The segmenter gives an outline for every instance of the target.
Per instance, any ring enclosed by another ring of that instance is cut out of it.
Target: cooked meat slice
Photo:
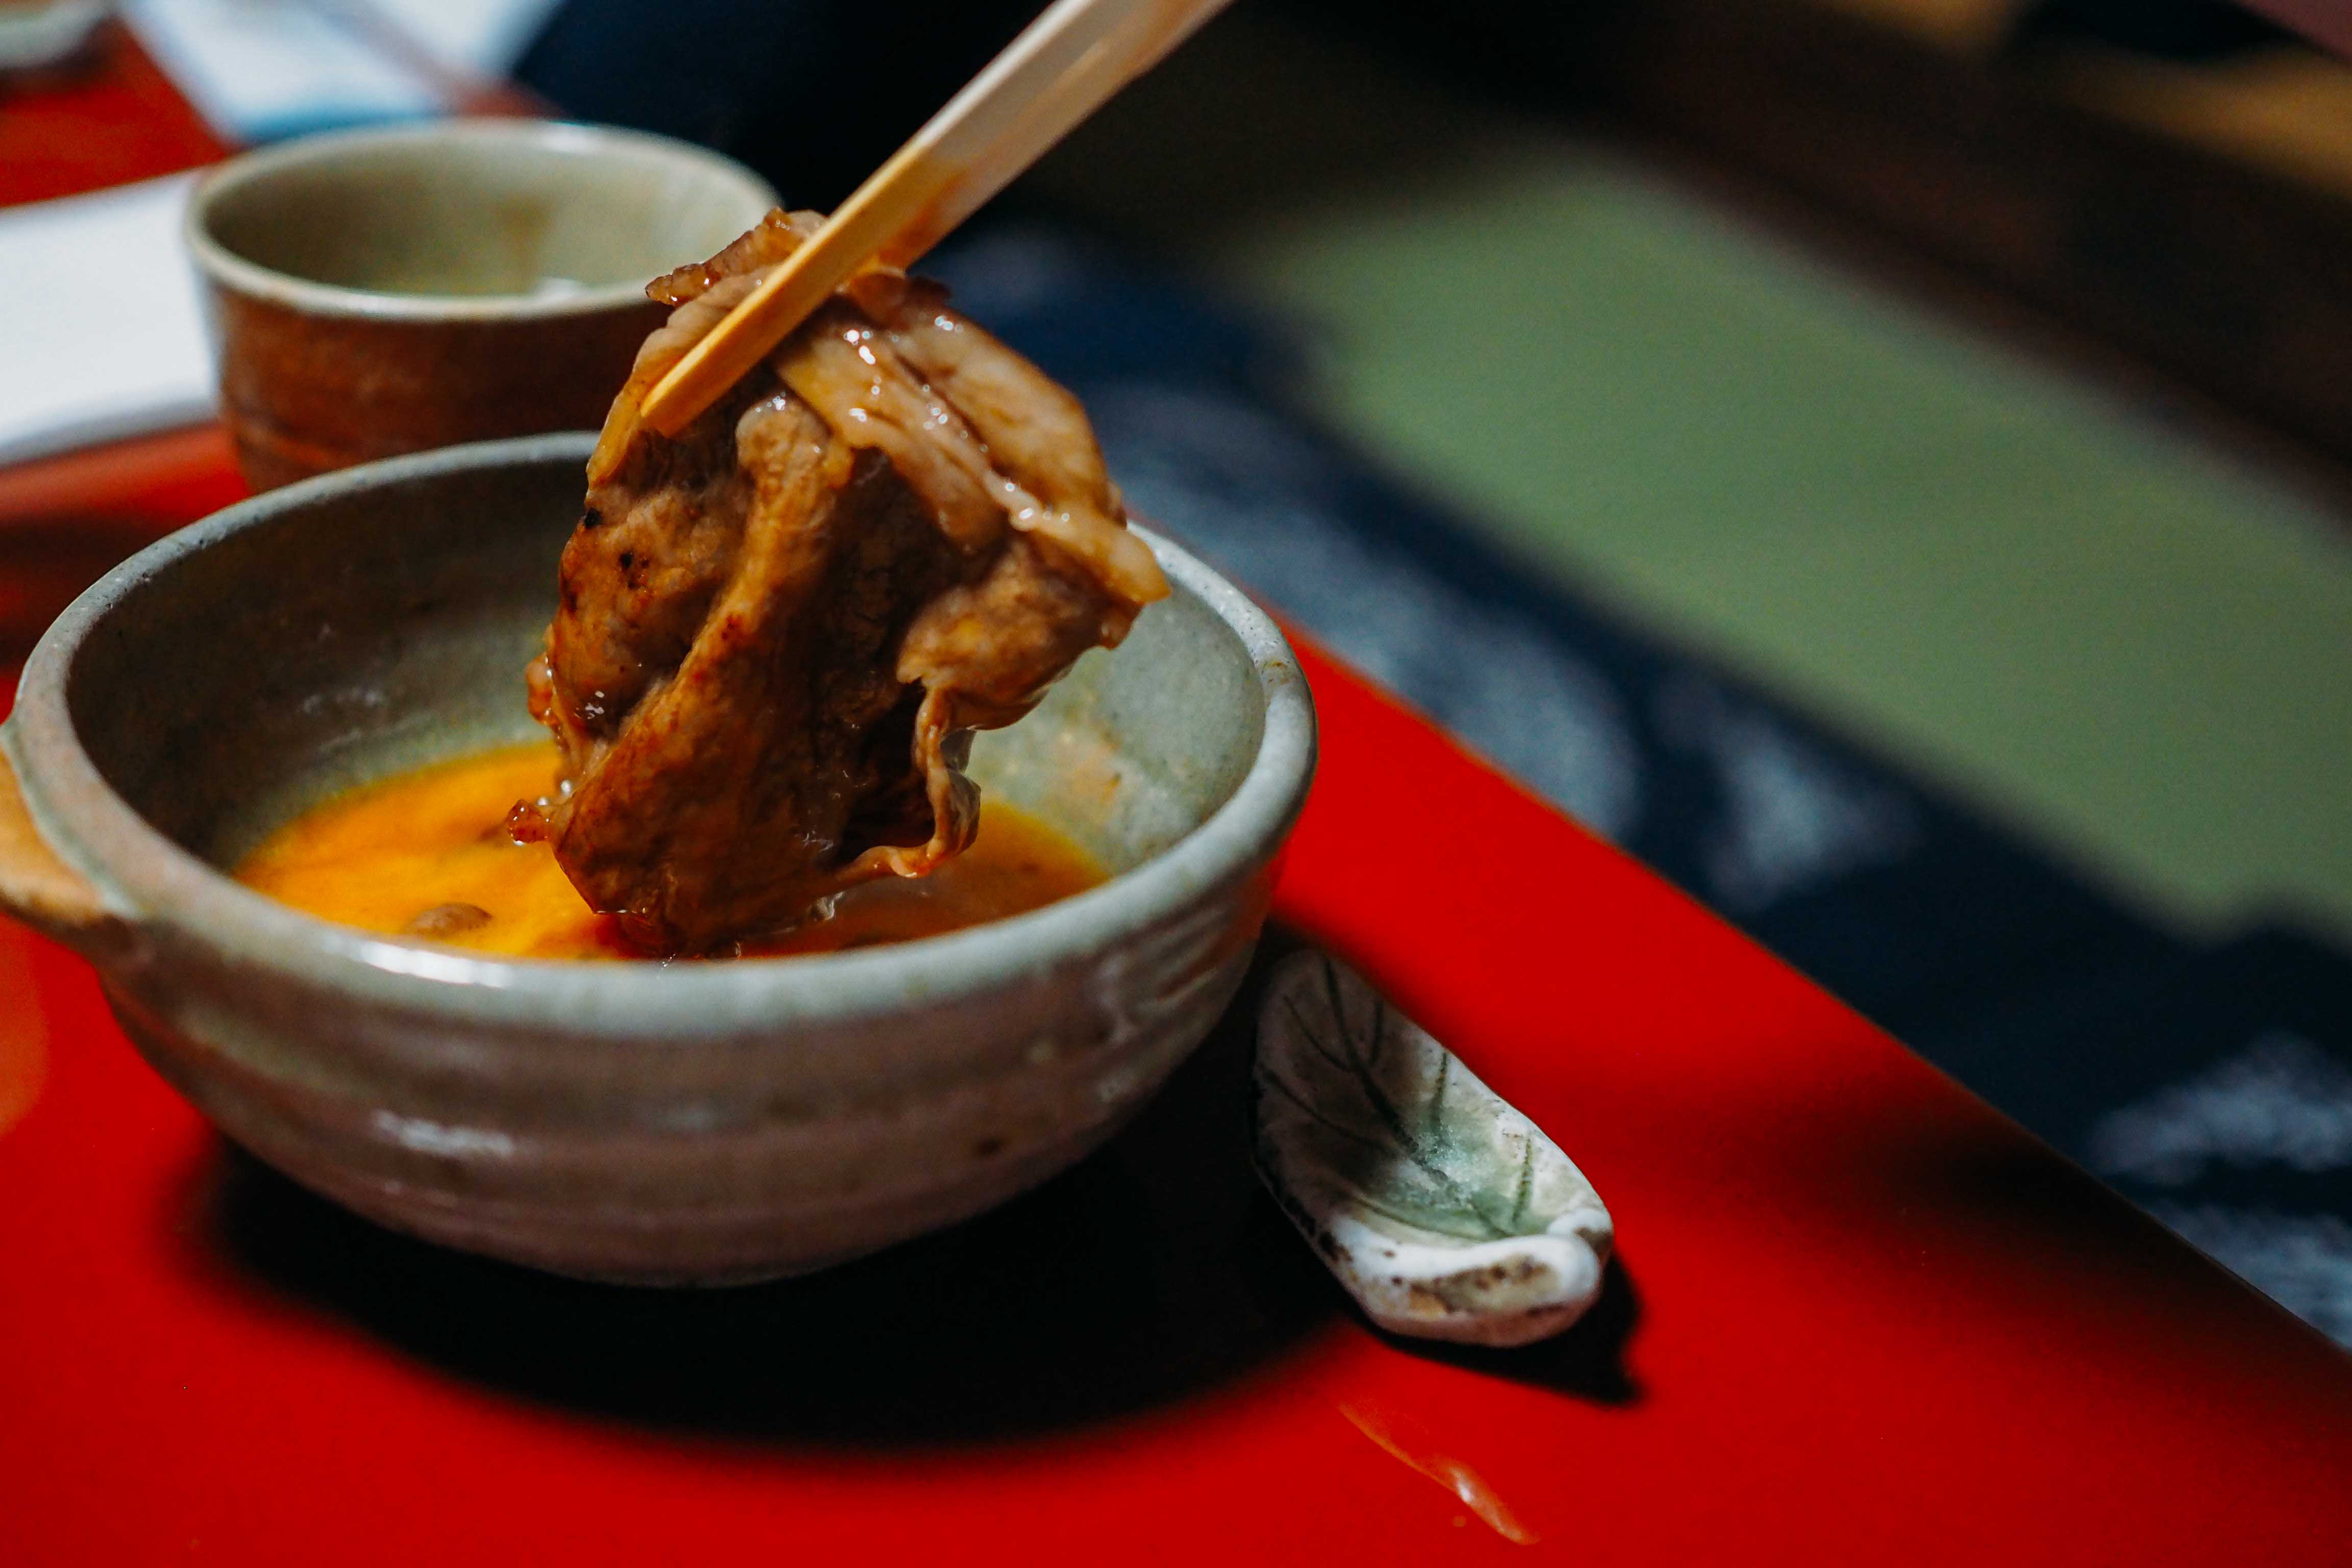
[[[750,276],[786,258],[822,226],[822,216],[813,212],[788,212],[777,208],[708,261],[681,267],[648,284],[646,292],[656,302],[677,306],[697,298],[730,278]]]
[[[954,407],[914,376],[877,327],[845,301],[824,308],[800,333],[774,367],[787,387],[851,445],[879,450],[929,509],[941,531],[960,548],[974,552],[994,547],[1006,525],[1006,511],[988,453]]]
[[[905,300],[886,318],[887,339],[911,371],[961,412],[1009,482],[1004,495],[1013,523],[1068,554],[1120,602],[1147,603],[1167,591],[1149,548],[1124,527],[1125,510],[1104,467],[1090,424],[1076,398],[992,337],[946,309],[944,289],[925,281],[909,280]],[[1123,623],[1108,638],[1114,645],[1125,629]]]
[[[637,426],[637,401],[763,274],[814,229],[814,215],[777,213],[706,263],[668,274],[649,291],[678,307],[645,346],[600,441],[583,517],[562,558],[560,608],[530,681],[534,711],[556,732],[567,776],[544,826],[568,874],[585,898],[649,948],[705,952],[805,918],[831,895],[876,875],[920,875],[971,842],[979,795],[961,772],[971,731],[1016,721],[1087,647],[1115,645],[1165,584],[1149,552],[1130,531],[1082,410],[1069,393],[948,308],[938,288],[878,271],[855,282],[675,439]]]

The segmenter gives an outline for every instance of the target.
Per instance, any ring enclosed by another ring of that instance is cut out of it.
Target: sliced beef
[[[971,731],[1016,721],[1087,648],[1118,643],[1141,607],[1168,590],[1148,549],[1130,532],[1081,406],[1034,366],[949,309],[938,287],[884,271],[862,276],[675,439],[637,426],[641,395],[816,225],[814,215],[776,213],[710,260],[659,279],[648,292],[677,308],[646,344],[599,444],[582,519],[562,558],[560,608],[530,680],[533,710],[557,736],[566,778],[542,825],[583,898],[650,949],[705,952],[808,918],[833,894],[873,876],[923,874],[971,841],[979,795],[961,771]]]

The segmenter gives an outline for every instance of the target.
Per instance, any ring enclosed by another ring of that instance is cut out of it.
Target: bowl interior
[[[543,734],[526,711],[522,677],[553,610],[556,560],[580,507],[584,438],[534,442],[555,455],[488,466],[429,468],[389,483],[341,474],[281,493],[274,514],[166,559],[134,584],[72,661],[65,694],[82,746],[108,784],[160,832],[217,867],[227,867],[270,830],[332,794],[399,770]],[[1265,724],[1265,700],[1246,647],[1212,607],[1181,586],[1146,611],[1119,649],[1089,653],[1027,721],[977,739],[971,771],[984,789],[1054,821],[1116,871],[1131,868],[1179,840],[1233,795],[1256,755]]]
[[[256,266],[307,281],[372,292],[436,296],[553,296],[643,282],[681,262],[710,254],[753,223],[770,203],[756,179],[708,154],[664,142],[575,127],[491,122],[340,137],[274,151],[226,174],[204,194],[199,221],[213,242]]]

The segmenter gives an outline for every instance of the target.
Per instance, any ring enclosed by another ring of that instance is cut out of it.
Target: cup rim
[[[368,127],[309,136],[236,154],[200,175],[185,204],[181,228],[183,243],[201,273],[226,289],[286,305],[313,315],[415,322],[503,321],[559,319],[646,304],[645,281],[610,284],[563,294],[445,295],[373,290],[319,281],[264,266],[231,250],[209,232],[210,212],[222,195],[291,169],[334,162],[358,151],[406,144],[503,142],[572,152],[625,150],[642,158],[663,159],[735,187],[762,212],[781,205],[781,197],[764,179],[730,158],[687,142],[649,132],[574,121],[498,117],[479,117]]]
[[[473,444],[371,463],[288,486],[231,507],[139,552],[85,592],[47,631],[25,664],[16,708],[0,732],[35,822],[58,855],[87,878],[147,950],[198,951],[214,963],[271,971],[315,989],[471,1026],[567,1037],[651,1039],[686,1046],[795,1025],[879,1017],[984,992],[1118,948],[1268,863],[1299,815],[1314,772],[1317,746],[1313,701],[1296,656],[1271,618],[1223,577],[1171,542],[1138,527],[1171,579],[1199,598],[1241,642],[1257,679],[1265,710],[1256,753],[1230,797],[1178,841],[1129,872],[1036,910],[917,942],[832,953],[680,965],[501,957],[370,932],[307,914],[247,888],[159,831],[104,779],[80,743],[66,695],[77,651],[138,584],[230,535],[345,492],[453,473],[554,460],[586,461],[594,434],[567,433]]]

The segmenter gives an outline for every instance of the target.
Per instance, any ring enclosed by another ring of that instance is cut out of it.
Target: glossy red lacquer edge
[[[889,1453],[685,1437],[545,1410],[415,1363],[359,1329],[224,1269],[188,1229],[211,1157],[201,1123],[131,1056],[79,963],[12,931],[12,982],[30,972],[48,1041],[48,1088],[0,1154],[0,1378],[21,1418],[0,1425],[0,1503],[26,1563],[152,1560],[181,1551],[254,1561],[506,1561],[517,1554],[613,1563],[761,1549],[957,1552],[963,1561],[1048,1557],[1127,1542],[1137,1561],[1236,1550],[1267,1559],[1345,1552],[1380,1563],[1507,1548],[1423,1474],[1466,1467],[1550,1550],[1591,1563],[1706,1559],[1735,1549],[1747,1562],[2161,1561],[2226,1540],[2242,1561],[2329,1563],[2351,1533],[2352,1374],[2332,1348],[2129,1211],[1794,973],[1307,647],[1302,652],[1321,710],[1325,766],[1288,858],[1277,912],[1363,965],[1571,1149],[1613,1205],[1640,1312],[1621,1352],[1634,1396],[1610,1402],[1423,1357],[1344,1320],[1223,1391],[1058,1438]],[[1421,1470],[1397,1463],[1366,1431],[1420,1446]]]

